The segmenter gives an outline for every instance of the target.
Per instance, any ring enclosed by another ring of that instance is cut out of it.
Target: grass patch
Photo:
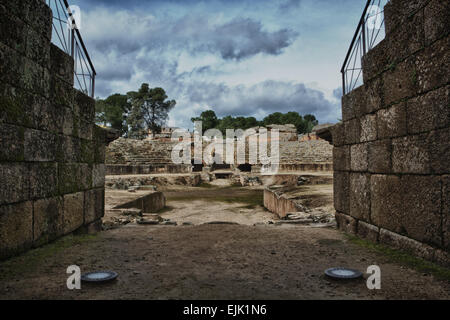
[[[388,258],[389,262],[397,263],[411,268],[423,273],[431,274],[438,279],[443,280],[450,281],[450,269],[443,267],[431,262],[422,259],[414,256],[412,254],[385,246],[386,245],[379,244],[364,240],[352,235],[346,234],[346,236],[350,242],[359,246],[363,247],[381,254]]]
[[[57,254],[70,247],[88,242],[94,241],[98,238],[98,234],[93,235],[69,235],[55,241],[44,246],[29,251],[23,254],[0,263],[0,278],[1,280],[35,271],[41,262],[48,258],[52,257]]]
[[[175,209],[174,208],[174,207],[169,206],[165,206],[165,207],[158,211],[157,214],[161,214],[169,212]]]
[[[212,189],[217,188],[217,186],[215,186],[209,183],[203,182],[202,183],[197,186],[197,187],[201,188]]]
[[[243,204],[242,208],[253,209],[258,206],[263,206],[264,202],[264,193],[260,190],[245,190],[240,187],[234,187],[218,188],[214,187],[213,190],[208,190],[196,192],[191,192],[176,194],[171,194],[166,196],[168,201],[192,201],[199,200],[219,202],[229,203],[234,204],[234,203]]]

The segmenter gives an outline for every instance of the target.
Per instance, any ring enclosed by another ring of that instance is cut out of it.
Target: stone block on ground
[[[70,233],[74,231],[83,225],[84,219],[84,192],[78,192],[80,193],[69,194],[64,196],[64,233],[66,234]]]
[[[18,253],[30,248],[33,240],[33,211],[31,202],[25,202],[18,204],[0,206],[0,259],[4,259]]]
[[[34,244],[37,246],[44,244],[57,238],[63,235],[64,230],[63,225],[63,197],[56,197],[54,198],[48,198],[35,201],[33,205],[34,211]]]

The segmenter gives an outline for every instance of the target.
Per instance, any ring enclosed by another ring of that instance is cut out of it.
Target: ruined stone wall
[[[342,122],[332,128],[334,151],[334,189],[338,223],[341,229],[383,243],[410,250],[424,258],[448,264],[450,247],[450,88],[450,8],[448,0],[391,0],[385,7],[386,38],[363,58],[364,84],[342,98]]]
[[[155,140],[137,140],[133,139],[119,138],[108,145],[106,149],[106,175],[128,175],[147,174],[170,173],[187,173],[191,172],[191,165],[177,165],[172,163],[171,156],[172,150],[178,142]]]
[[[104,210],[104,172],[105,132],[94,124],[95,101],[73,88],[74,60],[51,43],[52,23],[52,12],[43,0],[0,0],[0,189],[0,259],[6,258],[30,248],[41,245],[76,230],[91,230],[100,225]]]

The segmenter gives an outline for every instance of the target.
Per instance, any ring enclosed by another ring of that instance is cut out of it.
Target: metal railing
[[[363,84],[363,74],[362,59],[365,54],[385,38],[384,7],[390,0],[368,0],[347,54],[341,70],[343,86],[343,94],[346,94]]]
[[[61,49],[68,54],[74,59],[74,86],[87,95],[94,97],[95,91],[95,82],[96,72],[79,30],[75,19],[67,0],[46,0],[47,5],[52,9],[53,15],[53,23],[52,42]]]

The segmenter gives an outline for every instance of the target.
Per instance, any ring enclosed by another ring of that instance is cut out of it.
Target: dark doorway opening
[[[247,164],[242,164],[238,166],[238,169],[242,172],[251,172],[252,166],[253,165]]]

